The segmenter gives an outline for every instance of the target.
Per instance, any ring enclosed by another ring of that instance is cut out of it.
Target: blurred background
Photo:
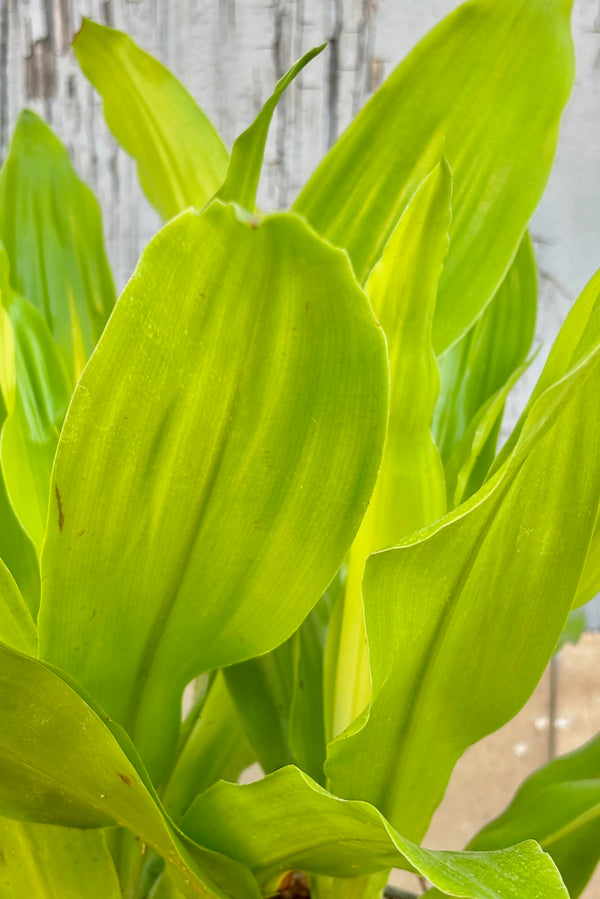
[[[452,0],[189,0],[0,0],[0,158],[4,158],[20,108],[28,106],[43,116],[67,145],[78,174],[93,188],[102,205],[107,246],[119,290],[126,282],[145,243],[159,227],[159,221],[140,191],[133,163],[118,147],[104,125],[99,98],[79,71],[69,45],[84,16],[128,32],[134,40],[168,66],[186,85],[230,146],[239,132],[249,125],[285,69],[308,49],[328,39],[330,47],[304,70],[281,100],[270,133],[258,202],[264,210],[287,207],[318,161],[366,100],[420,37],[459,4]],[[600,0],[574,0],[573,25],[577,64],[576,84],[564,120],[555,168],[531,227],[539,274],[540,304],[536,340],[543,348],[508,403],[504,432],[509,432],[540,371],[548,349],[572,302],[600,263]],[[596,599],[586,607],[586,632],[576,645],[568,644],[555,659],[528,705],[507,727],[471,749],[458,766],[426,841],[429,845],[460,849],[480,825],[501,810],[522,778],[552,755],[574,748],[600,730],[600,601]],[[600,898],[600,880],[598,876],[585,893],[587,899]]]

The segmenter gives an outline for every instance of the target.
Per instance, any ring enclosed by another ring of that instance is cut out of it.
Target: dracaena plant
[[[255,206],[268,125],[280,95],[321,47],[297,62],[229,153],[212,125],[178,81],[122,33],[85,21],[73,47],[83,70],[103,97],[107,125],[137,162],[142,187],[166,223],[144,252],[116,306],[96,201],[73,172],[65,149],[36,115],[23,112],[0,176],[0,464],[0,690],[0,892],[3,897],[118,899],[264,896],[371,897],[381,893],[393,865],[418,873],[432,884],[430,895],[530,898],[579,896],[600,855],[600,747],[597,741],[533,774],[504,813],[459,853],[419,847],[458,758],[472,743],[504,724],[526,702],[556,646],[570,611],[592,596],[600,584],[600,545],[595,528],[600,499],[600,276],[594,277],[572,309],[520,421],[498,456],[496,442],[506,396],[526,364],[533,334],[537,279],[527,225],[547,181],[573,73],[568,0],[471,0],[436,27],[392,74],[316,169],[289,212],[265,214]],[[267,776],[249,786],[236,783],[241,770],[258,759]],[[182,693],[190,683],[193,700],[182,713]]]

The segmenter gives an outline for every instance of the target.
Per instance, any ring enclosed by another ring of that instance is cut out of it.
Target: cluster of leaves
[[[568,0],[471,0],[433,30],[393,73],[318,167],[289,212],[263,216],[255,206],[268,126],[281,93],[321,47],[297,62],[229,153],[211,124],[176,78],[119,32],[86,21],[74,44],[80,65],[103,98],[106,120],[119,142],[136,159],[143,190],[167,223],[148,246],[116,306],[96,201],[73,172],[65,149],[36,115],[23,112],[0,176],[0,464],[0,684],[3,714],[0,748],[0,887],[3,897],[173,899],[210,895],[243,899],[273,893],[287,870],[306,871],[314,896],[379,894],[393,865],[419,873],[433,884],[430,895],[532,898],[578,896],[600,857],[600,741],[549,765],[526,782],[507,811],[460,852],[430,851],[419,846],[460,754],[518,712],[540,677],[571,613],[600,586],[599,501],[600,275],[590,281],[562,329],[525,411],[498,457],[496,443],[506,396],[526,364],[535,318],[537,280],[527,224],[546,184],[573,75]],[[258,759],[267,775],[252,785],[237,785],[239,771]],[[196,701],[181,720],[182,690],[194,680]]]

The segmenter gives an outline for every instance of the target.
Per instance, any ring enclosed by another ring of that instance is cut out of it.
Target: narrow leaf
[[[296,201],[295,209],[335,245],[347,248],[360,283],[366,280],[404,208],[443,150],[454,175],[453,212],[450,249],[441,280],[434,325],[434,347],[438,355],[467,331],[490,301],[502,281],[545,186],[555,152],[560,116],[570,93],[574,72],[572,44],[569,29],[570,0],[475,0],[462,5],[433,29],[395,70],[324,159]]]
[[[327,246],[294,215],[269,216],[257,228],[237,219],[233,208],[216,203],[201,215],[191,211],[171,222],[149,245],[77,387],[58,446],[53,478],[56,503],[50,518],[42,561],[44,592],[39,620],[41,655],[74,675],[130,733],[158,783],[175,748],[182,689],[194,676],[268,651],[292,634],[333,578],[355,534],[373,488],[383,444],[387,401],[387,365],[383,336],[342,252]]]
[[[141,185],[149,200],[165,220],[190,206],[202,208],[222,184],[227,171],[228,155],[220,136],[186,89],[163,65],[141,49],[125,34],[85,19],[74,41],[73,47],[82,70],[102,97],[107,124],[123,148],[136,160]]]
[[[339,639],[333,630],[326,651],[337,660],[334,680],[325,686],[334,696],[331,702],[332,720],[327,722],[329,737],[337,735],[363,711],[370,698],[370,681],[361,587],[366,559],[371,552],[393,545],[410,533],[441,517],[446,507],[443,466],[430,432],[430,423],[438,388],[439,378],[431,344],[431,330],[439,278],[448,246],[448,231],[450,224],[451,174],[446,163],[441,163],[427,178],[404,213],[368,280],[366,289],[388,340],[391,391],[387,442],[375,492],[350,554]]]
[[[60,349],[72,383],[76,380],[99,337],[115,300],[114,288],[104,249],[100,210],[94,195],[76,176],[66,150],[45,123],[30,111],[24,111],[19,118],[6,160],[0,174],[0,236],[10,259],[12,286],[32,303],[44,317]]]
[[[596,277],[584,291],[556,343],[571,344],[572,330],[587,327],[565,373],[561,364],[559,381],[546,383],[522,425],[517,445],[508,460],[472,499],[437,524],[407,540],[397,548],[369,557],[363,587],[374,695],[367,718],[331,744],[327,770],[333,790],[340,795],[372,801],[404,834],[420,840],[445,789],[453,766],[467,747],[509,720],[528,699],[554,650],[569,612],[594,527],[600,500],[600,471],[595,463],[600,449],[600,408],[596,400],[600,385],[600,283]]]
[[[11,574],[4,563],[0,560],[0,641],[20,651],[33,655],[37,655],[37,635],[34,621],[28,608]]]
[[[325,48],[325,44],[311,50],[295,63],[277,83],[273,95],[267,100],[253,124],[237,138],[232,148],[227,174],[224,182],[215,196],[223,202],[235,202],[247,210],[254,211],[257,191],[269,126],[279,99],[287,88],[307,64]]]
[[[595,737],[583,747],[567,755],[555,759],[535,772],[522,784],[508,808],[497,818],[484,827],[470,842],[468,848],[476,850],[502,848],[523,837],[536,839],[553,858],[573,899],[582,893],[600,858],[600,737]]]
[[[500,853],[448,852],[428,850],[414,844],[395,831],[376,808],[366,803],[340,800],[325,791],[296,768],[287,767],[251,785],[243,786],[219,783],[197,798],[181,824],[188,834],[212,846],[219,846],[231,857],[242,861],[252,869],[260,883],[267,882],[280,872],[293,869],[338,877],[360,877],[396,866],[418,871],[448,895],[486,899],[528,899],[568,897],[553,863],[532,840]]]

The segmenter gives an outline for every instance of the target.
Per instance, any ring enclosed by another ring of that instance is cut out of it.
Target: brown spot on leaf
[[[55,491],[57,503],[58,511],[58,525],[61,532],[63,531],[64,521],[64,516],[62,502],[60,492],[57,484],[55,484]]]
[[[131,786],[132,781],[131,778],[124,774],[120,772],[117,772],[119,776],[126,785]]]

